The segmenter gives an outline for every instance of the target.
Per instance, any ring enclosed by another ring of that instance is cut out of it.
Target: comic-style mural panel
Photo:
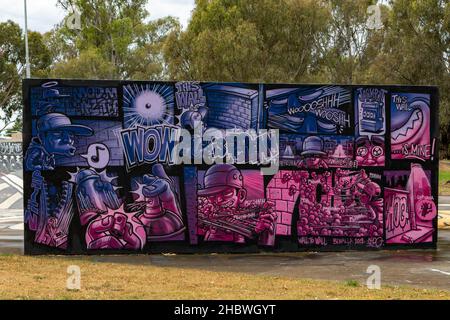
[[[358,88],[355,92],[355,99],[354,97],[356,124],[355,122],[356,138],[356,158],[358,166],[385,166],[385,141],[384,137],[386,132],[386,98],[387,90],[380,88]]]
[[[305,135],[298,135],[282,134],[280,137],[280,162],[282,166],[295,166],[304,169],[326,169],[330,167],[341,168],[351,168],[357,166],[354,154],[355,142],[353,136],[327,136]]]
[[[327,170],[319,172],[315,171],[296,170],[290,171],[281,170],[268,184],[268,198],[275,202],[275,212],[280,219],[276,231],[277,235],[289,236],[294,235],[298,238],[299,244],[303,246],[352,245],[383,246],[383,204],[381,180],[381,174],[367,172],[363,169],[356,171],[344,169],[338,169],[333,172]],[[296,223],[291,222],[295,219]]]
[[[415,159],[424,161],[430,159],[432,152],[432,147],[430,137],[430,95],[426,94],[392,93],[391,102],[391,155],[392,159]]]
[[[202,236],[204,241],[223,241],[237,243],[245,243],[254,239],[261,245],[274,246],[275,237],[276,215],[274,211],[274,203],[264,198],[264,185],[263,178],[258,170],[241,170],[230,164],[217,164],[212,166],[208,170],[199,172],[198,206],[197,216],[198,222],[198,235]]]
[[[118,88],[115,86],[88,86],[84,85],[76,86],[59,86],[57,81],[49,81],[32,88],[30,93],[31,113],[34,116],[40,116],[52,112],[61,113],[70,116],[88,116],[111,117],[115,117],[119,116],[118,98]]]
[[[268,127],[275,128],[287,132],[309,134],[334,134],[339,135],[352,134],[354,125],[353,120],[353,113],[351,109],[351,90],[337,86],[309,87],[305,86],[295,87],[284,87],[280,86],[266,91],[266,103],[268,110]]]
[[[437,210],[433,196],[430,181],[431,174],[429,170],[424,170],[421,165],[417,163],[412,163],[409,171],[389,171],[385,172],[386,179],[385,198],[386,202],[385,206],[386,236],[387,243],[406,243],[433,242],[433,220],[436,218]]]
[[[438,158],[436,145],[437,129],[437,88],[430,87],[315,85],[184,82],[45,80],[24,80],[24,117],[23,142],[25,254],[137,253],[142,252],[236,252],[410,248],[435,248],[437,237],[437,180]]]
[[[147,242],[158,241],[162,241],[185,240],[184,232],[186,228],[186,224],[183,218],[180,202],[180,191],[179,180],[177,176],[169,176],[161,164],[156,164],[151,167],[151,172],[143,175],[135,176],[131,177],[132,188],[131,190],[133,202],[128,205],[129,211],[134,212],[137,218],[143,226],[146,232]]]

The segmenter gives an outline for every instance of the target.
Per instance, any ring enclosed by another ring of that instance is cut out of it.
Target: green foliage
[[[164,62],[160,53],[160,49],[167,33],[178,26],[178,21],[170,17],[145,23],[148,13],[145,9],[146,0],[110,0],[100,1],[78,0],[59,0],[57,4],[67,11],[69,17],[75,10],[80,13],[81,21],[81,30],[71,29],[63,22],[48,34],[51,46],[56,49],[55,66],[52,72],[52,76],[62,78],[66,77],[79,78],[108,79],[160,79],[164,77]]]
[[[168,37],[164,51],[171,78],[182,79],[196,79],[220,81],[237,81],[296,82],[312,80],[317,59],[315,38],[325,31],[327,21],[329,16],[325,5],[317,1],[279,0],[261,0],[229,1],[213,0],[209,1],[198,1],[189,25],[186,31],[177,30]]]
[[[20,75],[23,63],[22,58],[23,53],[22,48],[21,30],[18,24],[11,21],[0,23],[0,104],[2,113],[1,117],[8,121],[17,108],[18,101],[18,88],[20,88]]]
[[[351,280],[346,280],[345,282],[346,286],[353,287],[359,287],[360,285],[360,284],[357,280],[349,279]]]
[[[21,80],[24,75],[25,63],[25,55],[24,36],[20,27],[16,22],[8,21],[0,23],[0,123],[0,135],[11,125],[14,124],[14,128],[21,129],[21,115],[22,103]],[[44,77],[48,75],[49,67],[51,60],[51,55],[49,50],[46,46],[42,35],[37,32],[28,32],[28,38],[30,54],[30,64],[33,77]]]
[[[104,60],[99,49],[90,47],[82,51],[78,56],[55,64],[51,74],[56,77],[64,75],[63,78],[77,78],[100,79],[114,78],[115,74],[115,67],[111,62]]]
[[[433,0],[396,0],[391,3],[391,8],[388,13],[384,35],[383,46],[378,55],[371,61],[370,70],[374,80],[379,83],[393,83],[409,85],[435,85],[439,87],[440,93],[440,123],[441,145],[441,156],[449,158],[448,147],[450,140],[450,97],[449,93],[450,85],[450,62],[449,58],[450,52],[450,5],[447,1]]]
[[[377,2],[370,0],[347,1],[334,0],[329,2],[328,10],[331,17],[328,22],[325,32],[320,35],[318,47],[320,48],[319,54],[322,58],[319,63],[323,65],[324,70],[327,75],[327,81],[334,83],[344,83],[348,84],[364,82],[366,75],[367,69],[373,56],[373,49],[378,50],[383,42],[380,41],[380,31],[370,29],[367,25],[368,15],[367,8]]]
[[[167,38],[164,51],[171,79],[190,79],[222,81],[247,81],[317,83],[370,84],[437,85],[440,90],[440,116],[441,156],[450,157],[448,147],[450,140],[450,46],[450,3],[444,0],[392,0],[388,4],[380,5],[382,28],[377,30],[367,26],[369,5],[376,4],[376,0],[331,0],[327,1],[291,0],[197,0],[189,26],[185,31],[176,28]]]

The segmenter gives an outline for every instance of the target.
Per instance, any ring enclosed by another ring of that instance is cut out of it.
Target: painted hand
[[[181,214],[178,206],[174,189],[172,181],[167,175],[164,170],[161,164],[155,164],[152,168],[152,174],[148,174],[143,176],[143,181],[146,185],[143,189],[143,194],[148,202],[153,200],[154,204],[160,203],[164,209],[169,210],[181,216]]]
[[[260,215],[259,219],[255,228],[255,233],[260,233],[267,230],[272,234],[275,232],[275,223],[277,216],[275,212],[271,212],[273,213],[267,213]]]

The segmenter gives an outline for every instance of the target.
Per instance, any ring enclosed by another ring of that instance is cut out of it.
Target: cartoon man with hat
[[[204,181],[203,188],[198,191],[198,196],[204,199],[206,198],[211,210],[202,213],[207,214],[209,220],[217,221],[219,219],[224,219],[221,221],[227,223],[227,218],[239,217],[240,211],[247,208],[246,197],[247,199],[247,191],[244,187],[243,174],[234,166],[230,164],[215,164],[207,170],[204,176]],[[241,243],[245,243],[245,237],[242,233],[231,231],[234,228],[229,228],[213,227],[214,223],[206,227],[205,241],[231,241]],[[259,216],[251,233],[257,234],[270,229],[273,234],[274,222],[276,218],[276,214],[266,213]]]
[[[37,122],[37,137],[33,138],[27,150],[25,158],[25,166],[27,170],[53,170],[55,166],[55,160],[54,156],[58,155],[67,157],[75,155],[76,148],[74,145],[74,136],[89,136],[93,134],[93,130],[89,127],[82,125],[72,124],[69,118],[65,115],[61,113],[49,113],[40,117]]]
[[[328,154],[323,151],[323,142],[321,138],[317,136],[308,136],[303,142],[303,151],[300,153],[303,158],[300,163],[300,167],[303,168],[314,169],[318,169],[322,168],[327,169],[328,167],[327,163],[322,159]]]

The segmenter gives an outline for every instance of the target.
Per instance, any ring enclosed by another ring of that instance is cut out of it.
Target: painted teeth
[[[413,113],[408,120],[408,122],[400,128],[392,132],[392,136],[393,140],[397,140],[400,136],[402,136],[406,137],[408,133],[409,130],[413,130],[417,123],[421,124],[422,113],[420,109],[416,109]]]

